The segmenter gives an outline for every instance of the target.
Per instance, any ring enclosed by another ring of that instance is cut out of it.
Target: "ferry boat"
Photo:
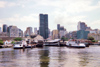
[[[60,44],[60,39],[53,39],[55,40],[51,40],[44,43],[44,46],[59,46]]]
[[[23,47],[23,46],[22,42],[16,42],[13,47],[15,49],[22,49]]]
[[[79,41],[75,41],[69,40],[71,41],[67,41],[66,44],[67,47],[78,48],[85,48],[86,47],[84,43],[82,43]]]

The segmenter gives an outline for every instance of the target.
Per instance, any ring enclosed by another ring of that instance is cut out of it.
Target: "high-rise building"
[[[36,26],[34,29],[34,32],[37,36],[38,32]]]
[[[3,24],[3,32],[7,32],[7,25],[5,24]]]
[[[27,27],[26,31],[24,33],[25,37],[32,35],[33,31],[32,33],[32,27]]]
[[[89,32],[90,31],[80,30],[78,31],[77,32],[77,39],[87,39]]]
[[[16,26],[12,26],[10,30],[10,37],[19,37],[19,30]]]
[[[7,27],[7,34],[10,38],[10,30],[12,26],[8,26],[10,27]]]
[[[84,22],[79,21],[78,24],[77,29],[80,30],[86,30],[87,26]]]
[[[60,31],[60,24],[57,24],[57,30]]]
[[[40,22],[39,33],[42,37],[43,36],[44,39],[47,39],[48,37],[48,15],[46,14],[40,14],[39,17]]]
[[[23,32],[20,28],[19,31],[19,37],[23,37]]]

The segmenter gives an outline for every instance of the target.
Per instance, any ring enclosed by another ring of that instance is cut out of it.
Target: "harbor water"
[[[41,48],[36,48],[30,49],[32,48],[24,49],[25,50],[21,49],[5,48],[0,49],[0,67],[100,67],[100,46],[96,45],[94,46],[92,46],[80,49],[71,48],[63,47],[48,47],[50,46],[46,47],[48,46]]]

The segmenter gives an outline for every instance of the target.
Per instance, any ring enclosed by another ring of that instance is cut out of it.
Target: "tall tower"
[[[3,24],[3,32],[7,32],[7,25],[5,24]]]
[[[60,31],[60,24],[57,24],[57,30]]]
[[[77,27],[78,30],[86,30],[87,26],[84,22],[79,21]]]
[[[42,37],[43,36],[44,39],[48,38],[48,15],[46,14],[40,14],[39,17],[40,22],[39,33]]]

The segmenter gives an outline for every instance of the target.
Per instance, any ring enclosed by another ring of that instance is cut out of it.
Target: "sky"
[[[23,30],[24,31],[25,31],[27,27],[32,27],[34,31],[34,27],[37,27],[39,30],[39,15],[40,13],[44,14],[48,14],[48,18],[49,28],[50,30],[57,29],[57,24],[61,24],[60,25],[65,27],[67,30],[68,31],[73,31],[77,30],[77,25],[79,21],[85,22],[85,23],[93,29],[97,28],[100,29],[100,0],[0,0],[0,26],[1,28],[3,24],[7,24],[8,26],[10,25],[14,25]]]

